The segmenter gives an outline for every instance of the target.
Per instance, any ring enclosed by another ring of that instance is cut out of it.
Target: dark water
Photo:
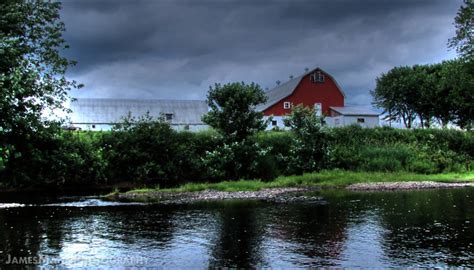
[[[64,198],[47,200],[45,205],[29,205],[27,200],[22,201],[25,205],[0,204],[0,259],[4,265],[12,258],[29,258],[31,263],[69,268],[125,268],[130,266],[161,268],[202,268],[222,266],[249,267],[274,267],[278,268],[332,266],[353,267],[398,267],[459,266],[474,267],[474,189],[458,189],[401,192],[353,193],[337,191],[328,191],[316,194],[325,197],[326,203],[304,202],[283,204],[253,201],[235,201],[181,205],[128,205],[104,202],[89,198]],[[21,196],[7,201],[21,201]]]

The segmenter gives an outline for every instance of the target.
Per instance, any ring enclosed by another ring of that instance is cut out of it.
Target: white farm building
[[[358,125],[362,127],[371,128],[379,126],[379,113],[375,112],[364,107],[348,106],[346,107],[330,107],[330,116],[325,118],[327,125],[333,127],[337,127],[353,125]]]
[[[161,117],[169,121],[172,127],[178,130],[187,130],[196,131],[208,128],[202,121],[201,117],[208,112],[208,107],[205,101],[195,100],[149,100],[127,99],[77,99],[71,103],[71,109],[73,112],[71,116],[71,126],[77,128],[84,130],[110,130],[114,124],[121,122],[123,118],[128,116],[129,114],[133,117],[139,117],[144,116],[148,113],[150,117],[157,118]]]

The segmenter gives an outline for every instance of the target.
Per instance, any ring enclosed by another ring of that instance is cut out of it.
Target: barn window
[[[272,120],[272,126],[277,126],[277,121],[276,120]]]
[[[357,118],[357,123],[365,123],[365,119],[363,118]]]
[[[311,82],[316,83],[323,83],[325,81],[325,77],[323,73],[319,71],[314,73],[310,76],[310,78]]]
[[[173,117],[173,114],[169,113],[165,114],[165,120],[167,121],[171,121]]]
[[[322,103],[315,103],[314,106],[314,110],[316,115],[318,116],[322,116]]]
[[[291,103],[289,102],[284,102],[283,104],[283,108],[286,109],[290,109],[291,105]]]

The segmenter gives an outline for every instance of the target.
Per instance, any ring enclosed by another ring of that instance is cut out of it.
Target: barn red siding
[[[304,77],[291,95],[281,100],[275,104],[264,110],[264,115],[268,116],[272,115],[279,116],[285,115],[291,113],[291,109],[283,109],[283,102],[291,102],[291,104],[295,106],[301,104],[313,108],[315,103],[322,103],[322,110],[325,115],[329,115],[330,111],[329,107],[331,106],[344,107],[344,96],[334,81],[326,74],[324,83],[313,83],[310,79],[310,73]]]

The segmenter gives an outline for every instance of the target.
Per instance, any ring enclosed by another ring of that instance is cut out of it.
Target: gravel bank
[[[325,203],[321,197],[313,196],[308,196],[307,192],[320,190],[320,187],[288,187],[286,188],[270,188],[257,191],[246,191],[228,192],[224,191],[208,190],[192,192],[163,192],[159,191],[141,192],[132,192],[109,195],[106,199],[114,201],[135,202],[157,202],[165,204],[178,204],[205,201],[238,200],[260,200],[276,202],[300,202],[298,201]],[[437,188],[455,188],[474,187],[474,182],[463,182],[451,183],[427,181],[421,182],[389,182],[367,183],[359,183],[350,185],[346,187],[347,190],[364,191],[404,190],[430,189]]]
[[[402,190],[430,189],[437,188],[453,188],[474,187],[474,183],[471,182],[469,183],[462,182],[454,183],[438,182],[428,181],[421,182],[390,182],[368,183],[359,183],[350,185],[345,188],[351,190]]]
[[[123,201],[157,202],[164,203],[171,203],[176,204],[203,201],[236,200],[234,199],[245,200],[261,200],[279,202],[312,201],[322,201],[320,197],[305,196],[304,193],[311,191],[320,190],[316,187],[292,187],[290,188],[278,188],[264,189],[257,191],[246,191],[228,192],[224,191],[208,190],[192,192],[153,192],[136,193],[132,192],[116,194],[109,197],[109,199]]]

